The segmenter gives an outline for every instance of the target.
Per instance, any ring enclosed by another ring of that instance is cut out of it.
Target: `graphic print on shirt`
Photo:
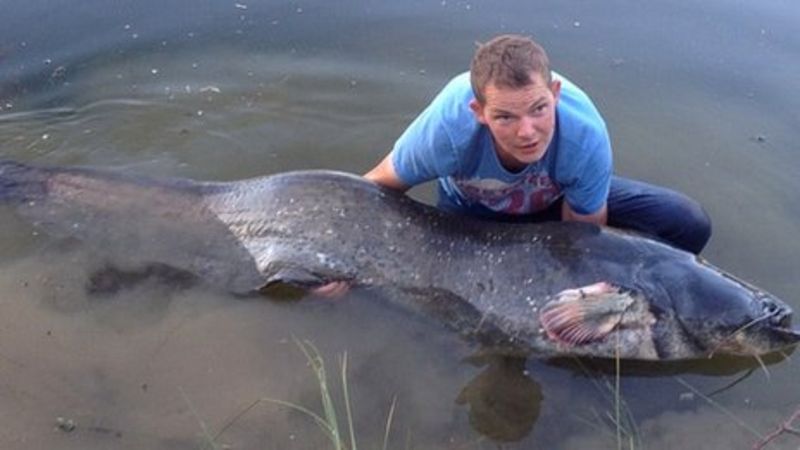
[[[507,214],[525,214],[539,212],[547,208],[559,197],[560,193],[558,188],[546,172],[530,173],[511,183],[495,179],[454,179],[455,184],[468,201],[478,203],[496,212]]]

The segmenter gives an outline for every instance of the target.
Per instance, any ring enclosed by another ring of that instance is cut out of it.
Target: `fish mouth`
[[[800,343],[800,328],[778,327],[770,327],[770,333],[776,342],[783,347],[794,345]]]
[[[762,313],[768,318],[768,322],[772,327],[788,329],[791,327],[791,320],[793,313],[792,309],[789,306],[778,300],[765,295],[761,295],[756,299],[759,302]]]
[[[800,329],[767,325],[760,327],[755,327],[750,330],[740,330],[724,338],[708,355],[709,357],[721,354],[736,356],[753,356],[757,357],[782,351],[787,348],[796,346],[800,341]]]
[[[793,312],[791,307],[776,298],[761,293],[755,297],[759,315],[724,338],[711,353],[711,356],[719,352],[735,355],[746,356],[758,356],[780,351],[788,347],[796,346],[800,341],[800,328],[792,325]]]
[[[767,295],[762,294],[756,299],[760,304],[761,310],[766,319],[765,324],[770,341],[782,347],[795,344],[800,343],[800,328],[792,327],[792,321],[793,311],[788,305],[778,300]]]

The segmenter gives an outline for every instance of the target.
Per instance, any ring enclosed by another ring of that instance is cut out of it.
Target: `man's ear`
[[[554,97],[556,103],[557,102],[558,102],[560,96],[561,86],[561,81],[559,80],[553,80],[550,84],[550,90]]]
[[[487,122],[484,112],[484,107],[478,100],[473,98],[470,102],[469,106],[478,122],[486,126]]]

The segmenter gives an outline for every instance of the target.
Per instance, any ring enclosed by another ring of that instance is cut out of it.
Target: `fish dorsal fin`
[[[629,309],[633,302],[633,297],[630,292],[606,282],[601,282],[575,289],[570,289],[559,292],[554,299],[543,307],[539,315],[540,323],[550,339],[570,345],[583,345],[603,338],[615,329],[622,321],[624,313]]]

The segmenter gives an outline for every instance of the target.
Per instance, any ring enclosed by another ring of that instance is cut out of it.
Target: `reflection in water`
[[[483,370],[462,387],[455,403],[468,407],[469,423],[474,430],[492,440],[500,442],[516,442],[528,437],[532,432],[539,416],[544,400],[541,387],[526,367],[526,358],[510,357],[483,354],[469,360],[477,366],[485,366]],[[554,358],[547,361],[547,365],[560,368],[579,376],[594,380],[606,380],[597,385],[598,395],[606,399],[609,409],[614,397],[611,386],[615,377],[662,377],[692,374],[698,374],[718,377],[736,375],[734,380],[713,388],[703,395],[709,398],[723,394],[751,376],[755,370],[761,367],[757,361],[751,358],[725,356],[707,360],[698,360],[654,363],[645,361],[622,361],[618,373],[616,361],[607,359],[575,358]],[[778,364],[786,359],[788,355],[775,353],[762,358],[765,365]],[[631,412],[624,404],[626,427],[635,427],[635,417],[630,416]],[[680,378],[675,378],[682,384],[687,384]],[[686,392],[680,398],[687,399]],[[613,424],[607,426],[613,429]]]
[[[660,377],[684,374],[693,374],[718,377],[736,375],[764,366],[774,365],[786,361],[795,350],[795,346],[785,350],[768,354],[762,357],[760,362],[754,358],[725,355],[707,359],[703,359],[679,361],[661,361],[657,364],[645,361],[624,361],[620,368],[621,376],[650,377]],[[565,358],[552,358],[547,361],[548,365],[558,367],[589,376],[599,374],[608,375],[616,375],[616,363],[613,359]]]
[[[485,360],[486,368],[461,389],[456,403],[468,406],[470,423],[474,430],[496,441],[507,442],[519,441],[530,433],[539,415],[543,398],[540,385],[528,375],[525,369],[525,358],[490,357]]]

